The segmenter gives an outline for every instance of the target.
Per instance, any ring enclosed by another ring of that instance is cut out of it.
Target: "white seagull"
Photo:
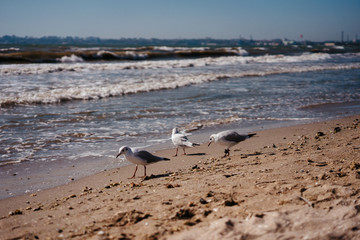
[[[185,134],[180,132],[178,129],[179,128],[173,128],[171,137],[172,141],[176,148],[176,152],[174,156],[174,157],[177,156],[178,151],[179,147],[183,148],[184,155],[186,155],[185,148],[197,146],[200,146],[200,144],[190,142]]]
[[[224,152],[225,153],[224,157],[229,156],[230,152],[230,150],[229,148],[247,139],[256,135],[256,133],[248,134],[238,134],[237,132],[229,130],[230,131],[223,131],[216,134],[212,134],[210,137],[208,145],[209,147],[212,142],[216,142],[222,145],[228,146],[227,147]]]
[[[120,155],[124,155],[126,160],[127,160],[135,164],[136,164],[136,166],[135,171],[133,175],[130,179],[134,178],[139,164],[144,166],[144,176],[142,177],[146,177],[146,165],[147,165],[160,161],[167,161],[171,159],[155,156],[148,152],[149,151],[141,150],[135,150],[133,151],[130,147],[124,146],[122,146],[119,150],[119,152],[116,157],[117,159]]]

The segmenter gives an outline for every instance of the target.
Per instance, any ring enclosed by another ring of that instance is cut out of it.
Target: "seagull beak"
[[[118,154],[117,154],[116,158],[117,158],[122,154],[120,153]]]
[[[212,142],[209,142],[208,144],[208,148],[209,147]]]

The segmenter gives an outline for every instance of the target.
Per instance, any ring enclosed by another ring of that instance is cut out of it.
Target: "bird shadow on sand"
[[[259,152],[256,151],[256,152],[248,154],[244,154],[244,155],[249,156],[255,156],[262,155],[265,153]]]
[[[169,177],[171,173],[166,173],[162,174],[158,174],[156,175],[152,174],[149,176],[144,177],[142,180],[142,181],[146,181],[147,180],[161,178],[165,177]]]
[[[202,156],[207,154],[204,153],[194,153],[190,154],[186,154],[186,156]]]
[[[251,153],[247,153],[249,154],[243,153],[241,153],[241,156],[246,157],[252,156],[256,156],[265,154],[266,153],[255,151],[257,152]],[[232,151],[237,152],[242,151],[239,149],[235,149]]]

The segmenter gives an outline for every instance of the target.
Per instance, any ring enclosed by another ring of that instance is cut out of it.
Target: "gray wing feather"
[[[188,141],[188,140],[187,136],[184,135],[183,137],[182,135],[180,139],[183,141]]]
[[[154,163],[159,161],[166,160],[166,159],[161,157],[155,156],[148,152],[143,150],[137,152],[135,152],[134,155],[139,157],[143,159],[148,163]]]
[[[245,140],[250,137],[247,135],[241,135],[236,132],[231,132],[231,133],[226,135],[224,138],[225,140],[235,142],[240,142]]]

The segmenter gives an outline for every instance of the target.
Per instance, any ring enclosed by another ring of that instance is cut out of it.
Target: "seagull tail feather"
[[[250,133],[252,134],[248,134],[249,139],[250,138],[256,135],[256,133]]]

